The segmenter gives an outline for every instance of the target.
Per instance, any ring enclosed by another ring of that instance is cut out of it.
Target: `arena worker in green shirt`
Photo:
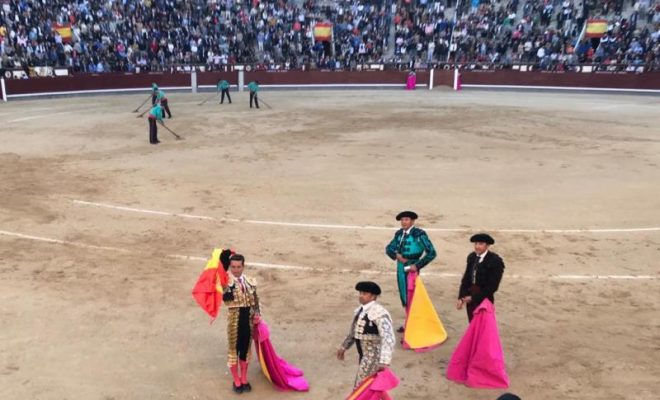
[[[157,103],[152,106],[148,117],[149,129],[149,138],[151,144],[158,144],[159,142],[157,134],[157,121],[163,122],[163,111],[159,103]]]
[[[259,109],[258,95],[259,87],[259,82],[256,80],[249,83],[248,86],[250,93],[250,108],[254,107],[253,106],[253,101],[256,106],[257,109]]]
[[[225,96],[226,94],[228,101],[230,105],[232,102],[229,91],[230,87],[229,81],[225,80],[219,80],[217,86],[218,91],[221,91],[221,100],[220,104],[224,103]]]
[[[172,118],[172,115],[168,105],[168,100],[166,96],[165,95],[164,91],[159,89],[158,91],[157,98],[157,102],[161,105],[163,118],[164,116],[165,118],[165,113],[167,113],[168,118]]]
[[[156,103],[159,89],[157,84],[156,83],[152,83],[152,92],[151,96],[152,102],[152,106]]]

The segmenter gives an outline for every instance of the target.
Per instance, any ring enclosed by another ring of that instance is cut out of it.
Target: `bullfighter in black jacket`
[[[481,233],[471,237],[470,241],[474,243],[475,251],[468,255],[466,269],[461,282],[456,308],[460,310],[465,304],[469,321],[471,321],[473,316],[473,312],[480,304],[483,300],[487,298],[494,304],[494,294],[498,289],[503,273],[505,267],[502,258],[495,253],[489,250],[490,245],[494,244],[494,240],[489,234]]]

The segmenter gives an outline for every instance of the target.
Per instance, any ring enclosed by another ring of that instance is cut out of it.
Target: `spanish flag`
[[[211,257],[207,262],[206,267],[200,275],[192,291],[192,295],[200,306],[211,318],[211,324],[217,316],[221,306],[223,288],[227,286],[228,282],[228,276],[227,271],[229,264],[229,257],[235,253],[231,250],[224,250],[220,248],[215,248],[212,253]]]
[[[604,19],[588,19],[587,23],[585,35],[588,38],[599,38],[603,36],[608,30],[608,21]]]
[[[330,41],[332,37],[332,31],[333,27],[332,23],[326,22],[318,23],[314,26],[313,30],[315,41]]]
[[[57,24],[53,24],[52,28],[55,32],[56,30],[62,38],[64,42],[68,42],[72,40],[72,29],[70,24],[62,24],[64,25]]]

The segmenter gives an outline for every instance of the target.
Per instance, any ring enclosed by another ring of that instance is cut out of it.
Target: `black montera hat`
[[[510,393],[506,393],[497,398],[497,400],[520,400],[522,399],[518,396],[514,394]]]
[[[473,235],[470,239],[470,241],[474,243],[477,242],[482,242],[491,245],[495,243],[494,239],[488,234],[484,233],[480,233]]]
[[[396,217],[396,220],[399,221],[403,218],[410,218],[414,220],[415,220],[419,217],[418,216],[415,212],[411,211],[402,211],[404,212],[400,212]]]
[[[363,292],[371,293],[375,295],[380,295],[381,293],[381,289],[377,283],[369,281],[361,281],[363,282],[358,282],[355,287],[355,290]]]

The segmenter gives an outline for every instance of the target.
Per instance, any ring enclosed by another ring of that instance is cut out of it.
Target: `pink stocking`
[[[233,365],[229,367],[233,378],[234,384],[237,387],[241,386],[241,382],[238,371],[238,365]]]
[[[248,362],[246,361],[240,361],[241,379],[241,384],[247,384],[248,382],[247,376],[248,368]]]

